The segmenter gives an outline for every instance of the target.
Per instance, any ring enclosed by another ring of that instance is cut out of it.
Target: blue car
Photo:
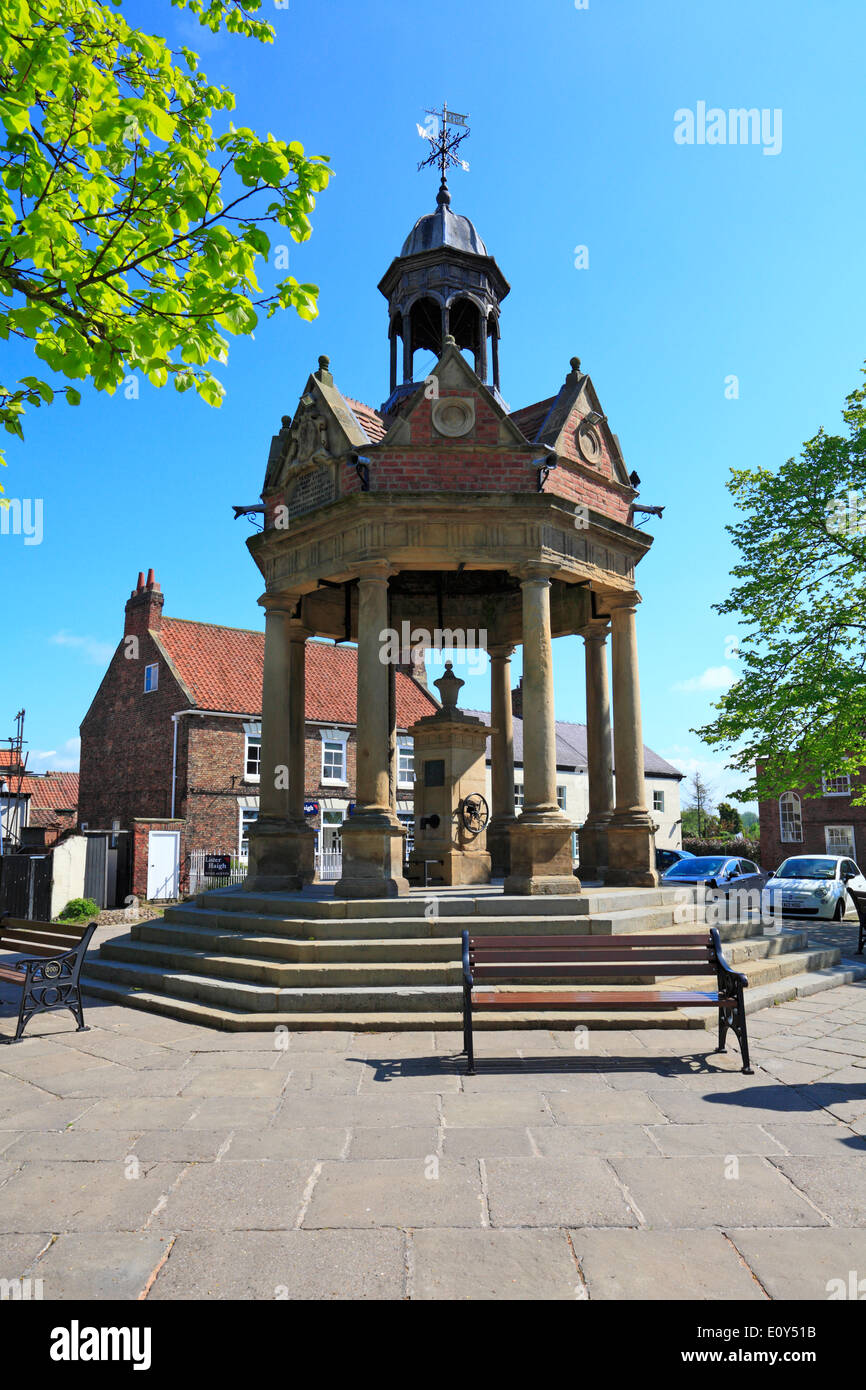
[[[725,892],[732,889],[748,891],[757,889],[762,891],[771,876],[754,862],[735,857],[721,856],[694,856],[682,860],[671,866],[664,874],[661,881],[664,886],[675,886],[704,883],[707,887]]]

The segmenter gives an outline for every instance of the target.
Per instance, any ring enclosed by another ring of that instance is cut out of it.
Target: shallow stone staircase
[[[339,901],[314,888],[301,895],[251,894],[236,888],[206,893],[103,944],[98,955],[87,959],[81,985],[88,995],[224,1029],[319,1029],[386,1030],[460,1027],[461,988],[460,933],[467,927],[475,934],[613,934],[652,930],[664,935],[692,930],[706,919],[706,907],[696,905],[696,890],[591,888],[578,898],[506,897],[497,889],[432,890],[397,900]],[[807,933],[792,923],[768,931],[756,920],[720,926],[730,962],[748,974],[747,1011],[856,978],[859,967],[841,964],[838,948],[808,949]],[[711,1010],[580,1013],[567,1009],[478,1016],[477,1027],[571,1027],[583,1022],[594,1028],[701,1027],[716,1017]]]

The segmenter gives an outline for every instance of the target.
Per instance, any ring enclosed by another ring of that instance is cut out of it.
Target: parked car
[[[666,871],[661,880],[662,884],[673,886],[703,883],[708,887],[726,892],[732,889],[746,891],[761,890],[767,885],[770,875],[753,862],[735,857],[719,856],[694,856],[679,861]]]
[[[855,891],[866,892],[866,880],[855,862],[851,858],[823,855],[801,855],[787,858],[778,868],[767,884],[775,908],[780,894],[782,912],[787,916],[807,916],[840,921],[844,915],[849,884]]]
[[[655,854],[656,862],[656,869],[661,873],[663,873],[675,864],[685,859],[692,859],[696,857],[689,852],[672,849],[656,848]]]

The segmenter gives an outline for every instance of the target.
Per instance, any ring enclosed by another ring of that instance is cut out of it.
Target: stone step
[[[460,957],[460,936],[363,939],[328,937],[322,940],[297,938],[251,931],[227,930],[209,924],[181,923],[162,924],[156,919],[141,924],[139,930],[131,934],[134,941],[162,943],[226,955],[238,954],[287,961],[324,963],[333,962],[453,962]]]
[[[175,947],[225,956],[242,956],[267,960],[313,964],[360,963],[368,965],[384,962],[402,963],[435,962],[452,964],[460,960],[460,936],[389,938],[383,940],[342,938],[304,939],[245,931],[226,931],[210,924],[164,922],[157,918],[140,924],[131,934],[133,942],[159,943],[169,948]],[[722,937],[729,944],[728,957],[731,963],[802,949],[807,945],[807,933],[795,930],[761,937],[759,924],[736,924],[749,927],[755,935],[745,938]],[[675,939],[677,933],[659,933]]]
[[[387,917],[400,918],[424,917],[433,902],[438,916],[524,916],[529,908],[533,916],[570,917],[671,905],[696,900],[697,888],[590,889],[576,896],[506,896],[496,888],[468,896],[466,890],[430,889],[425,895],[420,890],[402,898],[359,900],[341,900],[308,890],[303,894],[251,893],[236,887],[199,894],[194,901],[196,906],[233,912],[256,913],[303,920],[371,918]]]
[[[168,925],[213,926],[224,931],[251,932],[294,939],[321,940],[362,939],[455,938],[465,929],[476,935],[546,934],[551,935],[610,934],[651,930],[677,925],[688,927],[703,923],[694,905],[625,910],[612,915],[594,915],[582,917],[504,916],[489,914],[479,917],[453,914],[443,917],[324,919],[279,918],[273,914],[230,912],[223,909],[186,906],[167,909],[161,921]],[[151,922],[133,925],[132,936],[137,939]]]

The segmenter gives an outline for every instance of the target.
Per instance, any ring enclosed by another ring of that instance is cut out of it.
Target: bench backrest
[[[853,902],[861,924],[866,918],[866,893],[861,892],[854,890],[848,884],[847,891]]]
[[[96,928],[95,922],[85,925],[58,923],[48,923],[2,915],[0,919],[0,949],[15,951],[22,955],[50,957],[75,950],[83,945],[85,949]]]
[[[470,936],[468,931],[463,933],[464,965],[468,964],[474,981],[532,978],[602,979],[631,978],[640,974],[655,976],[666,975],[711,974],[716,968],[716,952],[709,932],[683,934],[675,937],[652,934],[601,937],[583,936]]]

